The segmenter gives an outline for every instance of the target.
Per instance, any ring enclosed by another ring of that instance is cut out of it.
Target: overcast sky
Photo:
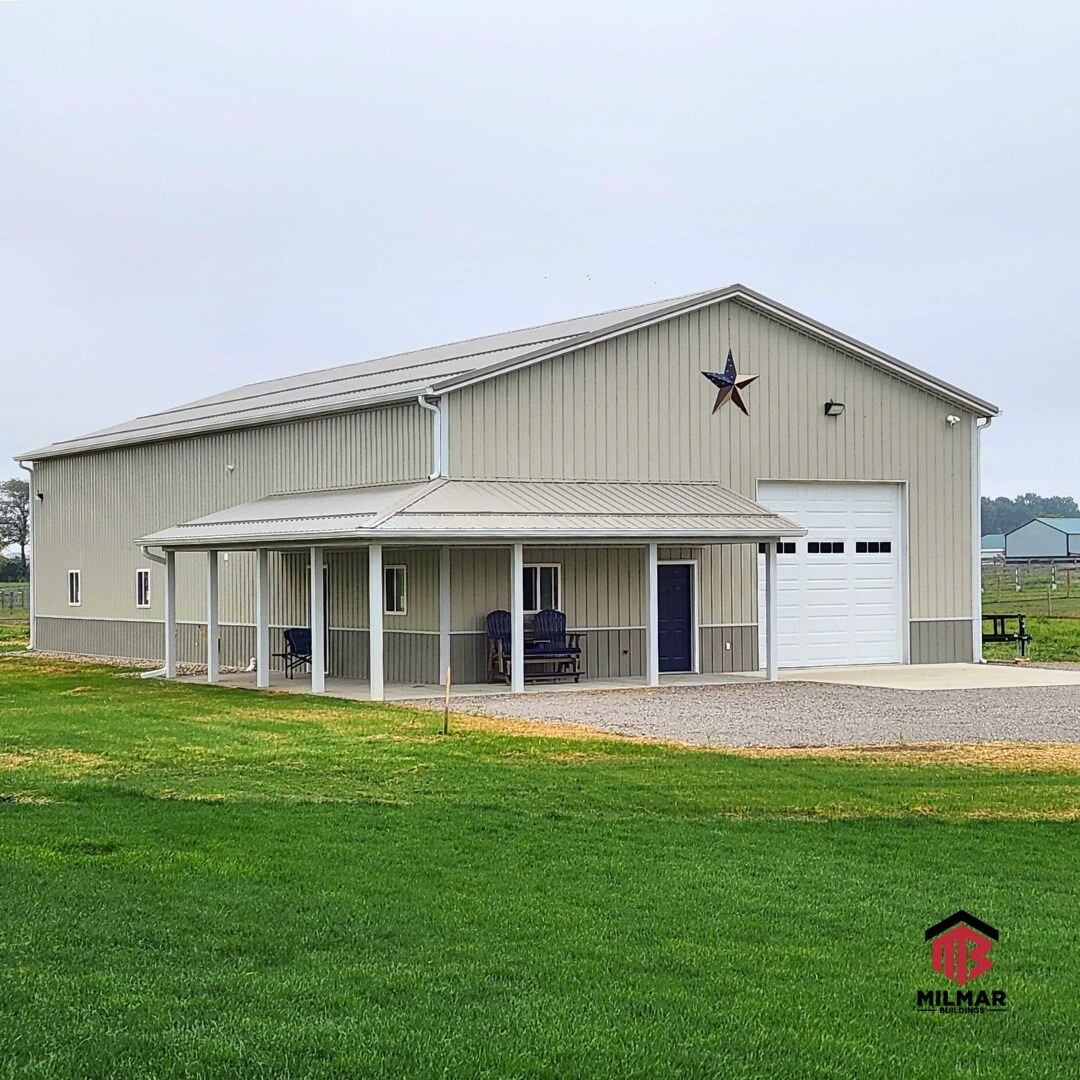
[[[247,382],[739,281],[1001,405],[1005,413],[984,436],[984,493],[1080,494],[1076,455],[1080,306],[1077,302],[1080,4],[843,0],[671,4],[648,0],[528,4],[366,3],[327,0],[99,3],[0,3],[0,370],[3,401],[0,455],[12,454]]]

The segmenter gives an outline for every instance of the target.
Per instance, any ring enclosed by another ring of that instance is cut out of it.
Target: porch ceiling
[[[804,535],[806,529],[713,482],[653,483],[598,481],[539,481],[488,479],[440,479],[420,483],[281,494],[238,505],[140,538],[139,544],[169,547],[200,547],[261,546],[272,542],[294,544],[407,542],[414,545],[429,542],[483,543],[525,541],[536,543],[572,542],[593,543],[655,540],[671,543],[747,542]]]

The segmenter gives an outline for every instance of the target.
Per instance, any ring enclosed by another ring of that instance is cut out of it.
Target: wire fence
[[[29,605],[29,585],[8,585],[0,586],[0,613],[11,613],[25,611]]]
[[[1080,617],[1080,561],[1070,561],[1058,563],[984,563],[982,570],[982,599],[984,612],[999,613],[1012,610],[1045,616]]]

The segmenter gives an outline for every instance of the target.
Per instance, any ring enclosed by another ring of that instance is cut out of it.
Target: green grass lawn
[[[1064,750],[812,756],[717,753],[460,718],[442,738],[436,716],[395,708],[130,679],[104,669],[0,657],[0,1076],[205,1077],[1067,1077],[1079,1074],[1080,938],[1074,913],[1080,885],[1080,754]],[[994,971],[979,981],[1008,991],[1007,1013],[951,1017],[914,1012],[915,989],[949,985],[931,971],[923,930],[961,906],[1000,929]]]

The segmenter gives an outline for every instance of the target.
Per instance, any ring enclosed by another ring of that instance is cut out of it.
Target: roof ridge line
[[[298,373],[291,376],[281,376],[282,379],[294,378],[298,375],[314,375],[339,370],[344,367],[350,367],[396,359],[416,353],[459,346],[507,335],[524,333],[566,323],[616,314],[641,307],[672,303],[698,295],[703,291],[696,291],[674,297],[665,298],[654,301],[644,301],[598,312],[590,312],[561,319],[555,319],[527,326],[481,334],[438,344],[409,349],[364,360],[354,361]],[[564,338],[579,336],[571,333],[547,339],[521,343],[539,345]],[[240,385],[238,390],[261,385],[265,382],[274,380],[264,380]],[[488,352],[502,351],[502,349],[489,349],[471,355],[483,355]],[[189,406],[177,406],[178,410]]]
[[[380,528],[386,521],[407,509],[411,505],[425,495],[441,489],[449,481],[445,476],[434,480],[429,480],[425,483],[421,484],[418,490],[410,491],[403,499],[399,500],[374,518],[366,527],[372,530]]]
[[[372,364],[402,356],[409,356],[410,352],[372,358],[364,361],[356,361],[333,367],[303,371],[273,379],[245,384],[223,393],[228,393],[240,390],[254,389],[275,382],[298,378],[303,376],[340,371],[346,368],[353,368],[366,364]],[[219,395],[212,395],[165,410],[135,417],[132,422],[152,419],[199,408],[206,408],[212,405],[228,405],[255,399],[263,395],[253,393],[244,396],[220,401],[213,401]],[[469,353],[432,360],[401,367],[387,369],[387,374],[406,372],[470,357],[480,357],[508,350],[511,346],[483,350],[475,353]],[[313,387],[325,387],[336,382],[344,382],[366,373],[357,373],[353,375],[345,375],[304,384],[304,388]],[[523,344],[537,346],[551,344],[576,335],[560,335]],[[449,343],[445,345],[431,346],[424,350],[412,350],[417,352],[448,348],[457,343]],[[421,380],[399,379],[384,385],[391,386],[401,383]],[[288,389],[266,391],[266,394],[287,393]],[[275,406],[271,404],[259,408],[271,408]],[[323,398],[334,394],[321,394]]]

